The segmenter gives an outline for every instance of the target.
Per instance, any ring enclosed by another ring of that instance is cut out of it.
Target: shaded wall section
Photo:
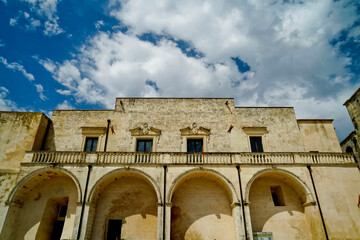
[[[157,197],[155,191],[152,186],[141,178],[130,176],[115,176],[112,183],[109,184],[103,191],[99,193],[97,204],[94,204],[95,209],[95,215],[93,223],[88,223],[93,225],[92,230],[91,239],[106,239],[109,219],[113,219],[122,220],[121,235],[121,239],[156,239],[157,221]]]
[[[41,148],[43,139],[49,119],[42,113],[22,112],[0,112],[0,136],[1,134],[0,143],[0,169],[16,170],[20,168],[20,162],[24,159],[25,151],[40,150]]]
[[[234,222],[231,209],[230,210],[231,201],[229,198],[227,193],[220,184],[208,178],[198,177],[194,177],[181,182],[180,185],[175,190],[172,197],[171,220],[171,239],[175,240],[180,239],[218,239],[236,239],[235,235]]]
[[[272,232],[275,239],[279,240],[298,239],[308,240],[313,239],[311,233],[309,225],[306,218],[302,204],[301,198],[293,188],[293,187],[279,178],[270,176],[261,176],[253,182],[250,191],[250,203],[251,223],[253,232]]]
[[[306,151],[331,152],[342,152],[333,124],[333,120],[329,119],[323,119],[325,120],[318,119],[314,120],[310,119],[302,119],[298,120],[298,125],[300,130],[302,139],[305,145]]]

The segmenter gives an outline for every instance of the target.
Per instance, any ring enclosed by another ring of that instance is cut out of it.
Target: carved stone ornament
[[[182,136],[196,135],[209,136],[210,134],[210,129],[205,128],[200,126],[200,128],[194,121],[189,127],[181,129],[180,130]]]
[[[161,130],[154,128],[149,126],[148,123],[144,123],[140,125],[141,126],[130,130],[132,136],[160,136],[161,134]]]

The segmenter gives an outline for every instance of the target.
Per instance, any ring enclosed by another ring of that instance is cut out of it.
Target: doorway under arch
[[[157,235],[158,196],[153,183],[149,181],[148,177],[139,172],[131,171],[123,171],[119,170],[110,173],[101,178],[92,190],[89,200],[91,204],[90,215],[92,219],[89,219],[86,234],[86,239],[156,239]]]

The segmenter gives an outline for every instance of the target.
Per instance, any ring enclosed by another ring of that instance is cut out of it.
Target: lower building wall
[[[358,225],[360,221],[360,209],[357,205],[360,186],[359,170],[355,166],[349,167],[330,166],[318,167],[311,167],[315,189],[312,183],[310,173],[306,166],[257,166],[247,165],[241,166],[239,172],[235,165],[202,166],[176,165],[169,165],[166,170],[161,165],[144,166],[138,165],[98,166],[94,165],[90,173],[85,207],[82,220],[81,235],[77,236],[88,170],[87,166],[73,166],[69,164],[55,167],[48,165],[32,164],[23,166],[19,174],[7,174],[0,183],[1,194],[0,211],[2,218],[0,239],[47,239],[52,230],[52,222],[56,214],[58,203],[68,201],[68,210],[61,239],[106,239],[109,219],[122,220],[121,239],[245,239],[245,231],[251,240],[253,232],[272,232],[275,240],[288,239],[326,239],[319,209],[321,207],[329,239],[360,239],[360,231]],[[282,196],[278,196],[282,206],[276,206],[271,191],[280,187]],[[316,202],[315,188],[321,203]],[[10,202],[20,198],[22,203]],[[11,204],[4,204],[8,199]],[[163,212],[165,204],[167,212]],[[46,172],[52,172],[48,177]],[[23,186],[32,188],[28,190]]]
[[[330,239],[336,240],[345,239],[360,239],[360,208],[359,204],[360,186],[360,173],[357,168],[339,167],[312,167],[313,172],[314,182],[316,187],[328,234]]]

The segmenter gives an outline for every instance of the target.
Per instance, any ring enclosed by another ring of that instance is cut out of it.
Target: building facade
[[[360,132],[359,128],[360,120],[360,87],[344,104],[346,107],[352,122],[355,130],[350,133],[349,134],[341,143],[341,145],[343,152],[352,153],[354,153],[357,162],[359,167],[360,167],[360,145],[359,141],[360,137]]]
[[[296,119],[293,107],[236,107],[232,98],[117,98],[114,110],[54,110],[51,120],[41,113],[0,112],[0,239],[155,239],[159,240],[196,239],[264,239],[267,235],[277,240],[288,239],[360,239],[360,207],[359,203],[360,185],[360,176],[353,154],[342,153],[331,119]]]

